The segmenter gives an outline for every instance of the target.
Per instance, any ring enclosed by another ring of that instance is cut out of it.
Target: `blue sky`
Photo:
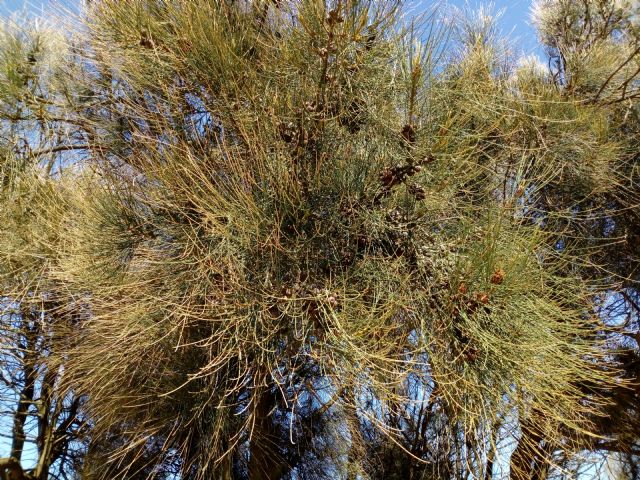
[[[513,41],[512,44],[516,49],[516,53],[530,54],[535,53],[540,54],[540,48],[537,40],[535,31],[530,24],[529,15],[531,0],[498,0],[481,2],[477,0],[447,0],[450,5],[461,7],[467,3],[473,8],[483,4],[487,5],[491,3],[494,7],[493,12],[504,10],[502,17],[500,18],[499,25],[503,34]],[[427,5],[433,3],[428,0],[421,0],[423,4]]]
[[[42,14],[46,18],[48,13],[50,13],[55,6],[63,6],[68,9],[71,7],[77,7],[80,3],[81,0],[0,0],[0,17],[16,11],[25,10],[38,14]]]
[[[531,0],[495,0],[491,2],[481,2],[477,0],[442,0],[438,3],[446,2],[459,8],[467,2],[473,7],[490,3],[494,5],[494,11],[504,9],[504,13],[500,21],[500,25],[503,34],[508,35],[519,53],[539,53],[535,32],[529,23],[529,11]],[[57,2],[49,0],[0,0],[0,15],[26,8],[34,12],[45,13],[51,10],[51,5],[56,3],[68,6],[77,6],[80,0],[61,0]],[[406,5],[414,5],[419,8],[423,6],[426,8],[436,2],[432,0],[409,0]]]
[[[3,15],[9,12],[17,11],[26,8],[35,12],[46,12],[48,6],[50,2],[47,0],[38,0],[33,1],[17,0],[0,0],[0,11]]]

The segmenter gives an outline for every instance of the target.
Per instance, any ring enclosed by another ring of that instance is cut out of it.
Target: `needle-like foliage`
[[[69,54],[78,67],[73,95],[67,95],[69,114],[84,131],[85,154],[53,180],[37,178],[27,185],[31,215],[3,209],[0,235],[8,279],[27,278],[64,305],[68,340],[52,354],[64,367],[64,387],[85,396],[91,436],[83,474],[87,478],[253,478],[490,478],[495,458],[506,451],[498,436],[521,440],[511,458],[512,478],[530,478],[531,462],[548,450],[570,454],[584,447],[600,433],[595,424],[609,402],[606,392],[621,384],[604,342],[605,327],[593,299],[608,286],[587,279],[599,242],[567,237],[563,228],[581,214],[578,202],[554,210],[543,203],[551,190],[578,189],[583,203],[626,179],[617,162],[625,144],[610,133],[607,109],[568,98],[539,67],[526,62],[515,68],[486,15],[449,26],[436,12],[411,22],[399,2],[366,0],[232,1],[105,0],[87,5],[82,36]]]

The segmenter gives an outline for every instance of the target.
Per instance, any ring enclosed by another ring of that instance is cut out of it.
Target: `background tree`
[[[71,84],[63,83],[60,67],[66,63],[67,41],[60,32],[45,25],[19,18],[8,18],[0,28],[0,221],[3,225],[0,231],[0,360],[0,389],[1,417],[7,458],[0,459],[0,478],[15,479],[71,478],[80,467],[83,450],[82,433],[86,426],[82,412],[83,398],[63,384],[64,360],[54,354],[60,349],[70,347],[72,326],[81,319],[83,307],[72,299],[61,297],[54,282],[49,280],[51,247],[61,240],[49,223],[60,217],[43,218],[37,203],[49,201],[69,158],[63,153],[86,148],[64,96],[73,94]]]
[[[556,1],[539,1],[534,4],[533,17],[547,50],[555,84],[563,96],[574,102],[584,104],[599,112],[607,136],[614,142],[615,150],[603,155],[615,173],[600,178],[607,183],[594,195],[580,188],[569,189],[557,182],[549,184],[541,208],[548,212],[573,212],[563,220],[567,242],[578,245],[591,267],[583,270],[582,276],[610,281],[610,288],[603,294],[599,309],[600,315],[616,330],[609,337],[627,377],[635,383],[633,388],[614,388],[610,396],[615,400],[602,420],[597,422],[602,438],[593,442],[591,449],[606,453],[619,452],[619,458],[626,462],[628,478],[638,478],[638,430],[640,426],[639,405],[640,319],[638,282],[639,278],[640,214],[638,199],[638,96],[640,32],[638,28],[640,5],[632,1],[590,1],[578,2]],[[578,185],[582,183],[582,170],[569,168]]]

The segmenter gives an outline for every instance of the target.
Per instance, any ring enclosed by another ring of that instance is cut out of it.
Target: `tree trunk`
[[[24,344],[20,344],[19,347],[23,354],[23,369],[24,383],[19,394],[18,404],[14,415],[13,422],[12,441],[10,457],[15,459],[19,462],[21,461],[25,440],[26,440],[25,427],[26,420],[29,413],[29,408],[33,405],[37,372],[35,365],[36,357],[37,327],[30,328],[28,325],[30,313],[23,311],[21,321],[25,327],[24,340]]]
[[[278,480],[287,472],[287,462],[282,457],[278,447],[280,440],[272,417],[268,414],[272,413],[277,404],[276,394],[268,387],[257,388],[255,393],[258,397],[254,413],[255,419],[252,436],[249,466],[249,480]]]
[[[20,463],[17,459],[13,458],[0,458],[0,480],[31,480],[30,476],[26,475]]]
[[[540,433],[535,427],[535,416],[527,420],[521,424],[522,436],[516,448],[512,454],[510,464],[510,478],[517,480],[532,480],[538,477],[536,473],[540,467],[537,464],[546,460],[540,457],[542,437]]]

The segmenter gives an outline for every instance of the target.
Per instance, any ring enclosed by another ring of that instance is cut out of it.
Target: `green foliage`
[[[514,68],[485,13],[447,32],[436,14],[406,24],[399,2],[358,0],[241,2],[205,0],[168,2],[107,0],[89,4],[83,18],[86,30],[76,42],[83,58],[69,91],[85,94],[56,96],[86,139],[86,155],[53,179],[38,161],[23,170],[9,152],[2,164],[3,189],[0,234],[3,296],[21,298],[15,278],[29,279],[22,292],[38,291],[75,308],[60,309],[68,340],[51,354],[64,368],[64,386],[85,396],[92,432],[84,469],[87,478],[159,478],[177,471],[184,478],[390,478],[389,465],[400,478],[458,478],[490,474],[500,428],[509,421],[520,423],[522,443],[542,437],[553,450],[571,455],[598,436],[597,420],[608,404],[607,392],[623,384],[605,346],[606,327],[595,310],[594,295],[608,289],[609,278],[590,276],[600,245],[589,232],[567,230],[582,214],[581,208],[628,180],[620,160],[628,146],[609,107],[572,98],[531,62]],[[13,60],[4,60],[3,95],[19,95]],[[514,476],[528,479],[520,451],[512,462]],[[575,69],[571,81],[601,93]],[[613,47],[603,43],[594,63]],[[9,45],[6,52],[20,56],[23,48]],[[608,74],[588,69],[595,80]],[[565,201],[549,204],[550,193]],[[616,76],[603,91],[621,83]]]

